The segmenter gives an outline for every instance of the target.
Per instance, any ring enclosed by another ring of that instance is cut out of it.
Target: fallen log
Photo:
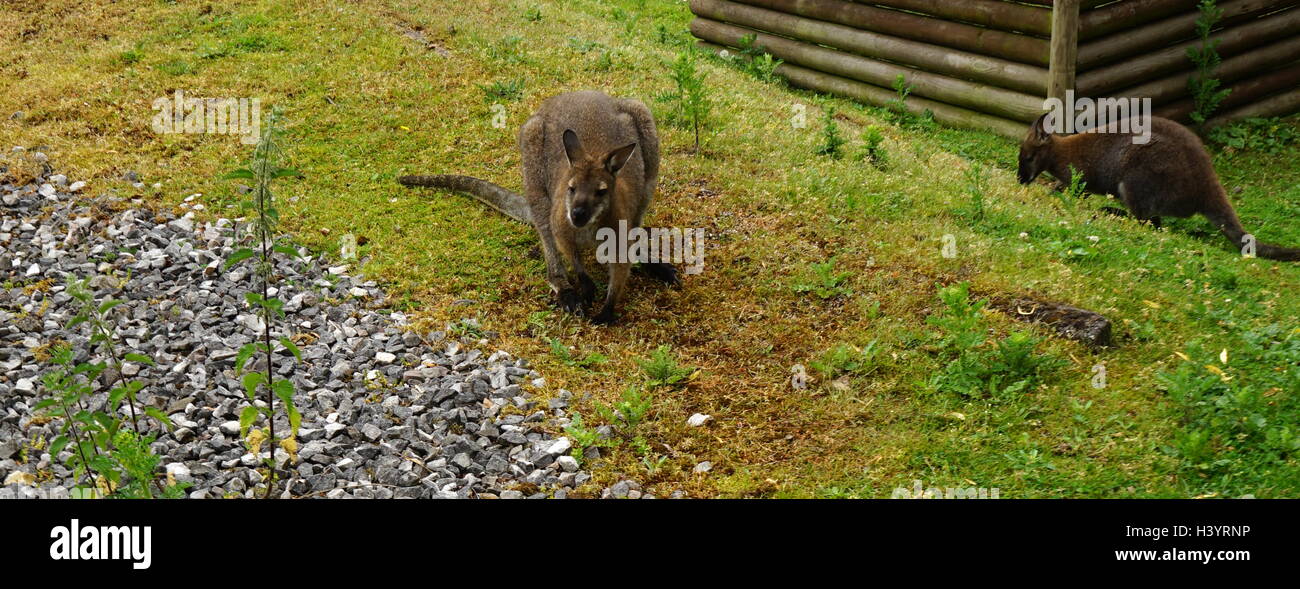
[[[1107,347],[1113,344],[1111,323],[1107,318],[1095,312],[1063,304],[1041,301],[1026,297],[990,298],[990,307],[1001,311],[1016,320],[1043,324],[1051,327],[1059,336],[1095,347]]]

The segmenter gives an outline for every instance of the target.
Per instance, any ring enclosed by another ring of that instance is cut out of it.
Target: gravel
[[[205,221],[193,214],[203,206],[192,197],[174,211],[145,209],[143,203],[106,194],[91,198],[93,186],[48,172],[25,186],[0,185],[0,294],[0,481],[0,497],[67,497],[77,483],[64,465],[68,450],[55,457],[31,448],[30,441],[54,439],[58,423],[35,419],[31,407],[46,394],[40,375],[49,368],[36,358],[53,341],[71,342],[80,362],[88,360],[88,324],[65,328],[77,309],[63,286],[69,277],[89,279],[97,299],[124,299],[112,312],[120,349],[147,354],[157,363],[123,367],[145,383],[139,402],[163,410],[178,428],[160,434],[152,447],[162,458],[158,471],[192,484],[190,498],[253,497],[262,477],[253,467],[259,463],[239,439],[238,414],[248,403],[234,368],[236,350],[259,334],[260,319],[245,302],[251,265],[222,270],[225,257],[233,250],[232,220]],[[287,464],[278,492],[284,497],[375,498],[565,497],[592,478],[569,453],[573,443],[546,433],[564,427],[568,392],[561,391],[562,402],[539,408],[521,385],[545,381],[526,362],[503,351],[480,350],[489,340],[457,341],[443,332],[416,333],[401,313],[384,308],[385,294],[375,285],[300,248],[298,261],[278,256],[274,271],[288,317],[272,326],[273,337],[296,337],[304,358],[296,367],[285,354],[276,358],[276,371],[296,384],[296,404],[303,415],[298,463]],[[622,481],[601,496],[630,497],[642,492],[634,482]],[[288,431],[282,415],[276,425],[278,433]],[[104,404],[102,392],[90,404]]]

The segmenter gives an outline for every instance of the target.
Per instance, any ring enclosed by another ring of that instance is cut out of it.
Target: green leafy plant
[[[1223,147],[1228,152],[1249,151],[1262,153],[1268,155],[1281,155],[1292,146],[1300,142],[1300,132],[1293,126],[1288,125],[1278,118],[1250,118],[1228,125],[1217,126],[1209,131],[1208,140]]]
[[[648,378],[647,386],[651,388],[664,387],[674,387],[685,383],[696,371],[694,367],[680,365],[672,352],[671,347],[665,344],[658,347],[649,358],[638,361],[638,364]]]
[[[226,175],[227,179],[251,180],[254,185],[249,199],[240,204],[244,212],[252,215],[253,220],[249,228],[253,246],[236,249],[226,259],[226,269],[251,259],[254,264],[255,289],[245,294],[246,301],[257,313],[263,322],[260,338],[242,346],[235,357],[236,374],[242,375],[242,383],[250,404],[242,410],[239,418],[241,435],[253,456],[260,456],[263,443],[272,448],[265,462],[269,474],[264,497],[271,497],[277,476],[275,450],[282,447],[291,458],[296,457],[298,432],[302,417],[294,402],[295,387],[289,378],[276,378],[275,357],[278,352],[286,351],[301,362],[301,354],[296,344],[288,337],[279,338],[278,345],[273,341],[272,326],[276,320],[284,317],[283,302],[269,293],[275,278],[273,257],[276,253],[293,258],[299,257],[294,249],[277,241],[279,217],[271,188],[272,181],[283,178],[301,176],[297,171],[278,165],[284,155],[279,140],[279,113],[273,111],[264,126],[262,135],[254,150],[249,167],[238,169]],[[276,399],[285,412],[290,430],[285,438],[279,439],[275,427]],[[265,371],[247,371],[259,352],[265,363]],[[259,389],[266,391],[264,407],[255,403]],[[260,418],[266,422],[266,428],[251,429]]]
[[[648,392],[643,391],[637,387],[629,387],[621,394],[621,399],[610,406],[601,404],[597,406],[597,413],[609,423],[618,426],[619,431],[626,433],[633,431],[645,418],[652,406],[652,400]]]
[[[1217,51],[1220,40],[1210,38],[1210,34],[1217,23],[1222,19],[1223,9],[1219,8],[1215,0],[1202,0],[1198,6],[1200,14],[1195,24],[1195,30],[1200,40],[1200,46],[1187,48],[1187,55],[1197,70],[1188,80],[1188,88],[1194,102],[1194,109],[1189,116],[1197,125],[1203,125],[1230,93],[1230,89],[1220,89],[1221,83],[1214,75],[1216,69],[1222,61]]]
[[[834,268],[836,261],[832,258],[824,262],[809,264],[809,275],[794,284],[793,290],[798,293],[812,293],[820,299],[825,300],[852,294],[852,290],[845,285],[849,272],[836,272]]]
[[[573,447],[570,451],[570,455],[580,463],[583,462],[587,448],[602,446],[604,441],[598,431],[585,425],[581,414],[575,412],[569,424],[565,429],[566,434],[573,440]]]
[[[512,102],[520,100],[523,96],[524,88],[524,81],[521,79],[514,79],[506,81],[500,80],[492,82],[491,84],[481,84],[480,87],[484,93],[486,102],[497,102],[501,101]]]
[[[818,358],[809,362],[809,367],[825,381],[846,374],[861,376],[871,373],[878,367],[877,356],[879,351],[877,341],[872,341],[861,347],[845,343],[840,343],[829,349]]]
[[[987,303],[982,300],[970,301],[969,284],[965,282],[939,289],[939,296],[945,307],[940,314],[928,318],[928,322],[942,330],[941,346],[952,358],[944,369],[930,378],[926,384],[931,390],[955,393],[965,397],[988,397],[1006,399],[1030,389],[1046,371],[1056,368],[1060,363],[1055,358],[1040,355],[1035,351],[1042,340],[1028,332],[1016,331],[996,342],[991,349],[985,346],[988,331],[981,311]]]
[[[682,51],[670,66],[670,77],[675,84],[675,92],[669,96],[677,104],[673,119],[690,127],[694,133],[694,145],[693,152],[698,152],[700,146],[701,128],[708,126],[711,109],[711,101],[708,96],[708,90],[704,82],[704,74],[698,68],[697,50],[693,47],[689,47]]]
[[[1064,197],[1071,202],[1082,198],[1086,196],[1087,183],[1084,180],[1084,173],[1070,165],[1070,170],[1071,176],[1068,184],[1065,188],[1063,192]]]
[[[527,22],[538,22],[542,20],[543,16],[542,12],[539,6],[532,6],[525,10],[523,17]]]
[[[549,341],[550,348],[552,355],[568,366],[590,369],[608,362],[608,357],[596,352],[590,353],[581,358],[575,357],[568,347],[563,344],[559,338],[551,338]]]
[[[167,496],[168,488],[161,483],[154,473],[158,458],[148,468],[136,467],[143,463],[139,455],[153,456],[148,446],[155,438],[146,436],[143,448],[122,446],[141,439],[140,416],[154,420],[164,427],[172,427],[169,418],[154,406],[138,406],[138,394],[144,387],[143,381],[126,379],[123,368],[126,362],[153,365],[151,357],[134,352],[118,353],[114,323],[109,318],[111,311],[125,301],[112,299],[96,300],[84,280],[71,279],[65,291],[78,303],[78,313],[67,323],[68,330],[84,323],[91,328],[88,344],[107,359],[96,362],[74,362],[75,353],[70,345],[62,344],[50,349],[50,362],[55,367],[44,375],[42,380],[49,395],[32,408],[39,413],[61,419],[60,434],[50,443],[49,454],[56,459],[65,448],[72,447],[67,464],[74,469],[74,477],[81,478],[93,472],[100,478],[98,483],[77,486],[76,495],[84,497],[99,495],[124,498],[153,497],[151,485]],[[113,383],[104,405],[91,409],[91,399],[97,392],[96,383],[110,367]],[[130,431],[123,426],[126,420],[119,416],[124,400],[127,404]]]
[[[775,58],[763,48],[756,45],[757,34],[750,34],[742,37],[738,44],[740,52],[744,58],[740,62],[745,71],[761,81],[772,82],[779,80],[775,74],[775,69],[784,62]]]
[[[945,348],[961,352],[974,348],[984,343],[986,335],[982,313],[987,301],[982,300],[970,301],[969,283],[962,282],[957,284],[940,288],[938,293],[944,308],[940,314],[928,317],[927,322],[940,328],[944,334],[941,344]]]
[[[862,136],[863,145],[858,153],[858,160],[867,162],[878,168],[882,168],[886,165],[888,160],[887,155],[882,145],[884,138],[878,127],[871,125],[864,130]]]
[[[988,184],[988,179],[983,167],[979,162],[971,162],[965,173],[965,190],[970,200],[968,211],[971,218],[976,221],[983,220],[986,213],[985,198],[984,194]]]
[[[827,107],[824,112],[821,136],[821,143],[814,152],[818,155],[829,156],[836,159],[840,158],[842,151],[841,149],[847,141],[841,133],[838,124],[835,119],[835,111],[834,107]]]

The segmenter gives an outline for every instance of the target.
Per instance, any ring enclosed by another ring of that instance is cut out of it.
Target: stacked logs
[[[741,47],[746,36],[755,36],[754,44],[784,62],[775,72],[799,87],[845,95],[881,106],[897,97],[890,87],[900,74],[913,89],[907,107],[915,111],[931,110],[938,121],[955,126],[983,129],[1018,138],[1043,109],[1043,99],[1072,87],[1078,96],[1150,96],[1159,115],[1184,119],[1192,109],[1186,83],[1194,68],[1186,56],[1187,48],[1196,45],[1197,0],[1058,0],[1078,7],[1077,12],[1053,11],[1052,0],[964,0],[960,3],[924,0],[691,0],[691,30],[702,46],[718,52]],[[1224,61],[1215,75],[1232,91],[1213,124],[1247,116],[1277,116],[1300,108],[1300,0],[1219,0],[1225,15],[1214,35]],[[1061,35],[1052,36],[1054,17]]]

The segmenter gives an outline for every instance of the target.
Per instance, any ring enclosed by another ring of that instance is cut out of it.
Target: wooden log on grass
[[[1029,65],[904,39],[726,0],[690,0],[691,11],[700,17],[773,33],[805,42],[823,45],[868,57],[917,67],[922,70],[975,81],[1032,94],[1043,95],[1047,89],[1047,70]]]
[[[1077,79],[1077,93],[1082,96],[1098,96],[1188,67],[1187,48],[1199,46],[1200,40],[1194,40],[1140,56],[1125,62],[1080,74]],[[1282,12],[1216,33],[1211,38],[1220,40],[1218,50],[1221,55],[1232,56],[1269,43],[1280,38],[1300,32],[1300,8],[1293,8]]]
[[[867,104],[885,107],[898,97],[892,90],[783,62],[773,72],[797,87],[851,98]],[[905,109],[915,114],[922,114],[928,109],[937,121],[948,126],[986,131],[1010,138],[1019,139],[1025,134],[1026,128],[1025,124],[912,95],[905,103]],[[716,54],[726,50],[732,59],[744,59],[729,48],[700,40],[697,44],[700,48]]]
[[[1111,322],[1104,316],[1095,312],[1068,305],[1038,300],[1026,297],[1007,298],[1003,297],[990,297],[990,306],[1001,311],[1015,320],[1045,324],[1049,326],[1061,337],[1081,342],[1094,347],[1105,347],[1113,344]]]
[[[1300,56],[1300,37],[1291,37],[1259,49],[1225,59],[1215,70],[1215,77],[1225,83],[1253,76],[1293,62]],[[1114,93],[1119,96],[1151,98],[1154,105],[1163,105],[1186,96],[1188,92],[1187,83],[1194,71],[1188,70]]]
[[[1078,51],[1078,68],[1083,72],[1100,66],[1195,37],[1195,23],[1200,15],[1198,11],[1190,11],[1152,23],[1093,40],[1081,45]],[[1271,10],[1300,5],[1300,0],[1236,0],[1220,5],[1224,12],[1220,26],[1230,26]]]
[[[1265,73],[1256,77],[1227,86],[1231,91],[1219,106],[1219,112],[1229,112],[1238,107],[1248,106],[1257,100],[1285,90],[1300,88],[1300,61],[1286,67]],[[1195,108],[1194,102],[1189,98],[1168,104],[1154,111],[1157,116],[1173,119],[1185,119]],[[1295,58],[1299,53],[1293,53],[1290,57]]]
[[[818,46],[703,18],[697,18],[690,23],[690,31],[698,38],[723,46],[738,47],[741,39],[749,35],[756,35],[755,46],[763,48],[777,58],[789,63],[882,87],[891,87],[895,79],[901,74],[916,94],[937,101],[977,110],[1013,120],[1031,122],[1042,112],[1043,101],[1040,97],[909,68]]]
[[[736,0],[740,3],[893,36],[1046,67],[1049,63],[1047,41],[1039,38],[991,29],[843,0]]]

